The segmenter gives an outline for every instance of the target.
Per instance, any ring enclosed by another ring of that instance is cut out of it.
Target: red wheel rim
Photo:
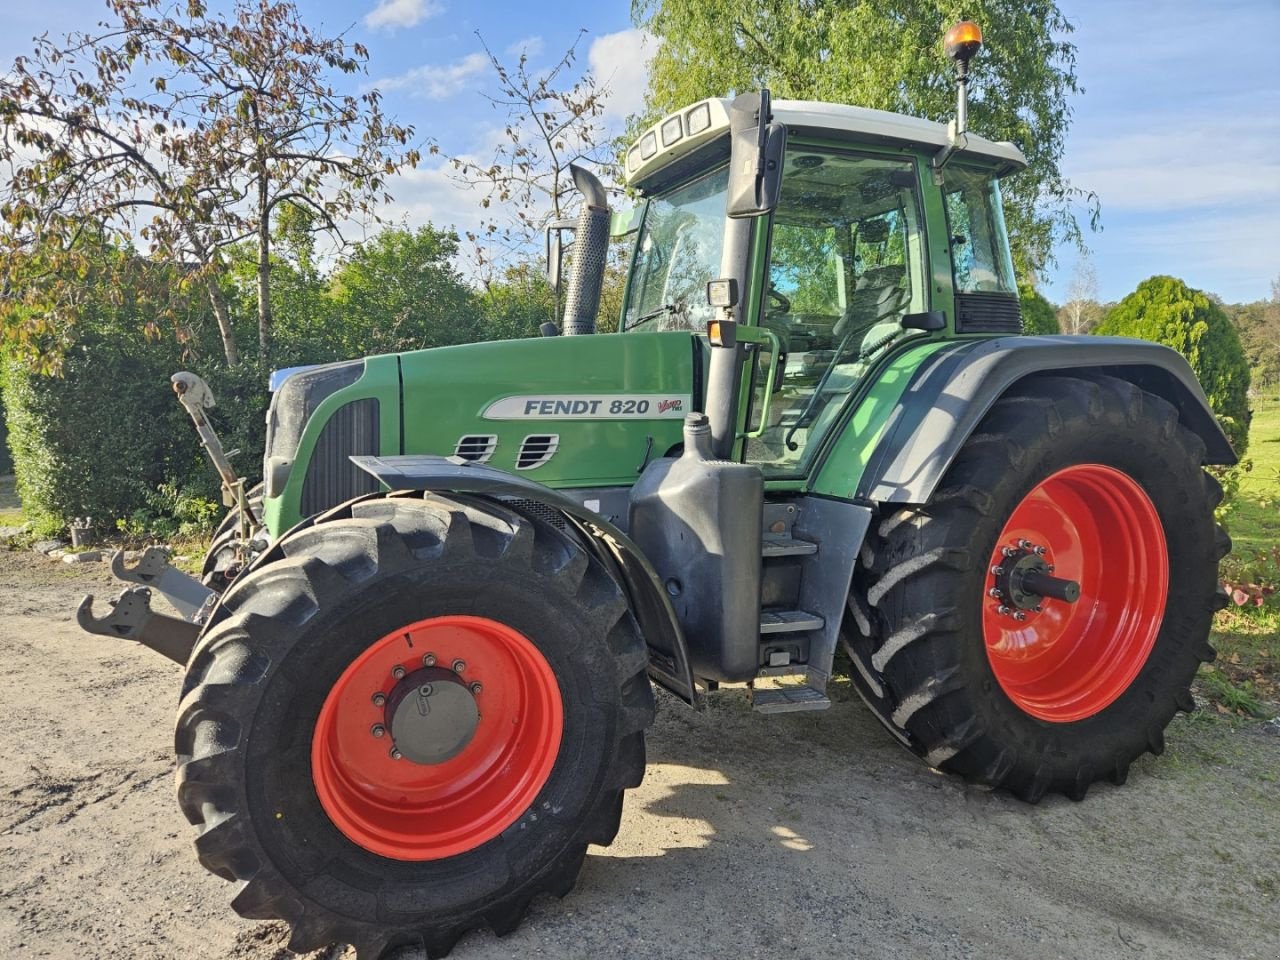
[[[349,839],[373,853],[403,861],[436,860],[464,853],[494,838],[523,815],[547,781],[558,754],[563,726],[563,705],[555,675],[545,658],[526,636],[503,624],[482,617],[446,616],[416,622],[379,639],[352,662],[334,684],[318,716],[310,752],[316,794],[331,821]],[[427,665],[453,672],[470,690],[478,715],[471,738],[456,755],[435,764],[392,758],[393,742],[385,698],[394,704],[399,670],[410,680]]]
[[[1059,470],[1034,487],[1013,511],[1000,534],[990,562],[983,600],[983,630],[988,660],[1003,691],[1022,711],[1045,721],[1064,723],[1084,719],[1105,709],[1125,692],[1145,663],[1160,630],[1168,587],[1168,557],[1164,532],[1156,508],[1140,485],[1125,473],[1104,465],[1082,464]],[[1020,550],[1028,544],[1043,547],[1043,560],[1052,566],[1051,575],[1079,583],[1080,597],[1074,602],[1042,597],[1039,610],[1013,608],[1006,597],[995,596],[1003,581],[996,575],[1009,560],[1006,550]]]

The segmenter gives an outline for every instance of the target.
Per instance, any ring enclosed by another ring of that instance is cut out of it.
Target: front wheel
[[[1050,790],[1078,799],[1100,778],[1122,783],[1134,758],[1163,749],[1163,731],[1178,709],[1193,709],[1189,686],[1200,662],[1214,657],[1208,639],[1213,612],[1222,605],[1216,566],[1231,544],[1212,517],[1221,489],[1201,468],[1202,442],[1180,424],[1173,406],[1125,381],[1102,378],[1044,377],[1024,383],[997,403],[962,449],[929,503],[885,514],[858,565],[845,633],[856,688],[894,735],[933,766],[1037,801]]]
[[[488,501],[392,494],[355,501],[284,537],[260,565],[231,584],[189,662],[176,732],[179,804],[200,832],[196,847],[203,866],[240,886],[232,906],[246,918],[284,918],[292,927],[289,949],[307,952],[333,942],[354,944],[359,960],[377,960],[401,946],[423,946],[431,957],[443,956],[470,929],[486,925],[501,935],[515,928],[533,897],[544,892],[562,896],[573,886],[588,844],[610,844],[618,829],[624,789],[639,785],[644,771],[644,733],[654,711],[644,643],[619,586],[571,534]]]

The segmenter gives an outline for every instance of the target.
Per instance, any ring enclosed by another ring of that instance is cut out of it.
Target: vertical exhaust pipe
[[[583,205],[576,224],[573,248],[573,267],[567,287],[563,326],[564,335],[582,335],[595,333],[610,237],[610,214],[606,192],[599,179],[586,169],[570,164],[570,171],[576,187],[583,196]]]

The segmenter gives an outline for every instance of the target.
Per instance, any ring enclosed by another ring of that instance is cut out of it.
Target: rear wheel
[[[1079,799],[1099,778],[1123,783],[1131,762],[1145,751],[1162,752],[1163,731],[1177,710],[1194,708],[1189,686],[1199,664],[1214,657],[1207,640],[1213,612],[1223,604],[1216,566],[1231,544],[1212,517],[1222,491],[1201,469],[1203,443],[1180,424],[1173,406],[1127,382],[1103,377],[1047,377],[1025,382],[997,403],[961,451],[929,503],[886,513],[860,559],[844,633],[856,688],[899,740],[935,767],[1012,791],[1033,803],[1052,790]]]
[[[179,800],[188,818],[201,829],[196,850],[206,868],[240,885],[232,906],[245,917],[286,919],[292,926],[290,949],[303,952],[334,942],[354,944],[359,960],[376,960],[400,946],[424,946],[430,957],[443,956],[466,930],[486,925],[500,935],[515,929],[533,896],[545,892],[561,896],[571,890],[589,843],[610,844],[618,829],[624,789],[638,785],[644,773],[644,731],[654,716],[645,645],[619,587],[583,546],[565,532],[490,502],[392,495],[358,500],[283,538],[266,561],[232,584],[190,660],[178,721]]]

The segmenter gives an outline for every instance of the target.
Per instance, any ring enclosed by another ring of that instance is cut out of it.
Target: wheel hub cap
[[[422,764],[438,764],[457,756],[474,737],[480,716],[476,699],[458,674],[441,668],[424,668],[407,675],[396,685],[387,701],[385,727],[390,730],[393,748],[407,761]]]

